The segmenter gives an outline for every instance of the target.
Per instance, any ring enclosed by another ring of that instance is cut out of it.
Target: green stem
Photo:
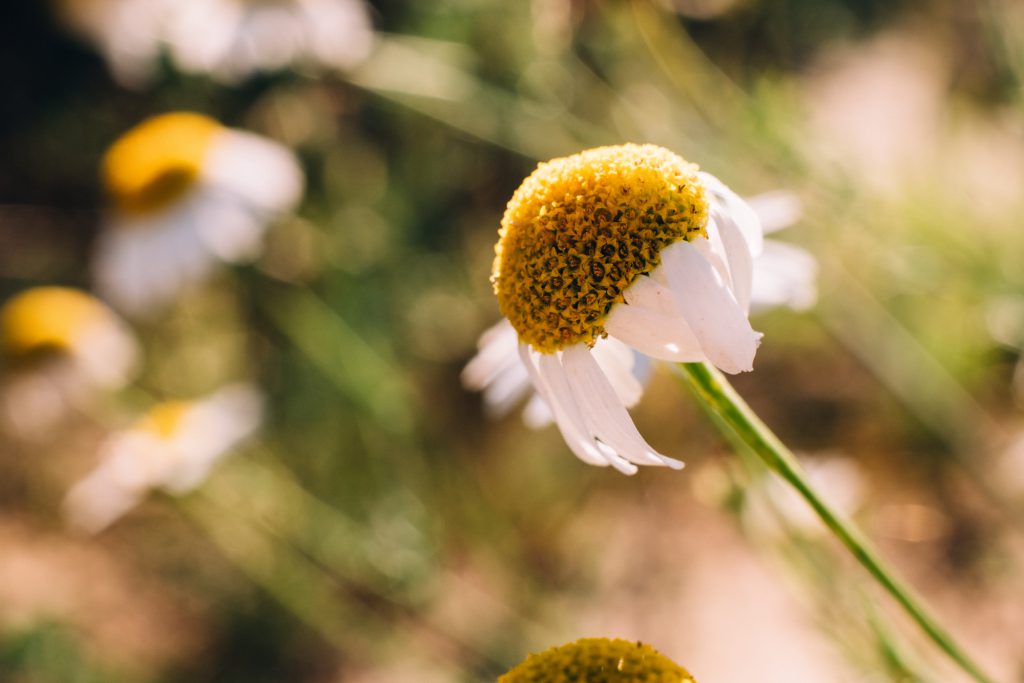
[[[768,467],[794,487],[811,506],[821,519],[862,565],[903,608],[929,638],[978,683],[995,683],[968,656],[928,611],[920,598],[889,569],[865,537],[853,524],[842,519],[828,506],[811,485],[795,457],[789,450],[754,413],[720,372],[706,363],[680,363],[687,385],[711,410],[719,419],[715,421],[721,430],[723,424],[751,450],[763,460]]]

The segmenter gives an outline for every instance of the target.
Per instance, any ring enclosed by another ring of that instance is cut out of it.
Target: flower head
[[[530,656],[499,679],[499,683],[695,683],[695,679],[684,669],[646,644],[618,639],[586,638]]]
[[[271,220],[293,208],[302,193],[302,173],[292,153],[279,144],[247,132],[227,128],[210,118],[197,113],[177,112],[152,117],[125,133],[110,148],[103,159],[102,176],[111,207],[97,245],[94,267],[98,290],[118,307],[135,314],[143,313],[168,302],[186,285],[205,276],[219,260],[233,262],[253,257],[259,251],[262,234]]]
[[[633,144],[591,150],[540,165],[515,193],[503,217],[492,279],[501,309],[516,336],[522,366],[574,453],[587,463],[613,466],[626,473],[636,472],[635,464],[682,466],[681,462],[661,455],[644,441],[626,410],[641,394],[636,351],[654,358],[679,362],[709,361],[730,373],[750,370],[761,337],[746,320],[752,297],[753,260],[763,249],[762,228],[754,211],[720,181],[659,146]],[[479,362],[464,375],[468,383],[483,387],[501,376],[511,396],[515,372],[490,362]]]
[[[141,501],[150,490],[158,488],[178,495],[196,488],[204,481],[214,465],[241,441],[254,433],[260,422],[262,399],[254,389],[246,385],[231,385],[205,398],[189,401],[167,401],[154,406],[127,429],[112,434],[100,447],[100,464],[70,489],[65,502],[65,512],[72,525],[89,533],[99,532]]]
[[[678,241],[707,236],[708,201],[696,167],[664,149],[650,144],[598,148],[541,164],[514,193],[502,220],[492,278],[500,308],[524,342],[541,352],[550,353],[579,342],[591,344],[605,334],[604,321],[614,304],[624,302],[624,291],[642,275],[649,275],[660,263],[662,249]]]
[[[46,286],[26,290],[9,299],[0,309],[0,345],[9,370],[2,395],[2,411],[5,422],[16,431],[26,435],[36,433],[52,425],[72,406],[78,406],[97,390],[117,390],[132,378],[138,359],[138,346],[130,329],[115,313],[97,299],[79,290],[64,287]]]

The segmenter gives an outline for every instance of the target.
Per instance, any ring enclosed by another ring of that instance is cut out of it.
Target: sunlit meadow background
[[[499,317],[487,277],[504,202],[537,161],[601,144],[654,141],[696,161],[745,195],[786,188],[801,198],[804,216],[779,237],[810,249],[820,262],[819,301],[809,312],[773,311],[754,319],[766,336],[752,373],[734,380],[740,392],[807,464],[830,467],[836,496],[971,651],[1003,681],[1024,681],[1024,192],[1024,10],[1013,0],[786,0],[373,2],[376,47],[352,70],[286,69],[228,85],[178,71],[165,59],[149,83],[120,86],[90,42],[66,29],[46,1],[6,5],[0,31],[0,298],[38,284],[90,285],[88,262],[104,204],[97,172],[102,152],[118,135],[150,114],[187,108],[278,140],[298,152],[308,183],[300,208],[268,230],[262,255],[251,265],[228,267],[181,295],[167,315],[136,326],[146,355],[138,383],[33,442],[0,434],[0,682],[29,683],[488,681],[533,651],[584,636],[616,636],[649,642],[709,682],[960,681],[843,552],[724,446],[667,366],[658,369],[634,417],[657,449],[688,461],[684,472],[648,468],[631,478],[577,461],[553,428],[531,432],[515,414],[492,421],[458,379],[480,333]],[[194,398],[235,379],[256,382],[268,398],[262,433],[224,462],[198,492],[179,498],[158,494],[93,539],[71,534],[59,513],[68,486],[95,465],[97,443],[159,398]]]

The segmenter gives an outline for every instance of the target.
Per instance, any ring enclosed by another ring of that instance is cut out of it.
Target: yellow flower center
[[[103,160],[103,177],[106,188],[115,206],[125,213],[144,214],[159,211],[179,199],[193,186],[199,175],[214,135],[223,128],[211,118],[195,113],[180,112],[156,116],[143,122],[122,135],[108,150]]]
[[[498,679],[499,683],[695,683],[695,679],[684,669],[648,645],[618,639],[590,638],[547,650],[539,654],[530,655],[526,660]]]
[[[0,310],[0,338],[7,353],[13,356],[23,356],[42,350],[70,351],[82,331],[112,315],[108,309],[96,299],[80,291],[62,287],[38,287],[23,292],[10,299]]]
[[[660,251],[672,243],[707,235],[708,202],[695,165],[658,146],[631,144],[593,149],[540,164],[515,192],[502,219],[492,277],[500,308],[522,339],[541,352],[551,353],[577,342],[591,344],[605,334],[603,324],[612,306],[623,301],[623,291],[642,275],[648,274],[660,264]]]
[[[161,439],[168,440],[175,436],[184,416],[192,407],[192,403],[187,401],[167,401],[158,404],[151,408],[141,419],[138,424],[138,428],[156,436]]]

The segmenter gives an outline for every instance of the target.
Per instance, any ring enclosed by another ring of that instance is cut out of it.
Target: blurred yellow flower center
[[[103,174],[106,188],[115,206],[121,211],[137,214],[159,211],[182,197],[198,178],[212,140],[221,127],[217,122],[203,115],[182,112],[160,115],[147,120],[122,135],[107,152],[103,161]]]
[[[605,333],[603,324],[612,306],[623,301],[623,291],[642,275],[648,274],[660,264],[660,251],[674,242],[706,236],[708,202],[695,165],[656,145],[627,145],[598,148],[540,164],[513,194],[502,220],[492,278],[501,311],[513,325],[522,340],[542,352],[551,353],[577,342],[592,344]]]
[[[138,428],[165,440],[169,439],[176,435],[184,416],[193,405],[187,401],[166,401],[151,408],[139,422]]]
[[[46,349],[69,350],[74,346],[79,335],[91,325],[101,322],[111,314],[102,303],[82,292],[64,287],[38,287],[19,294],[8,301],[0,311],[0,330],[4,348],[10,355],[19,356]]]
[[[530,655],[526,660],[498,679],[498,683],[695,683],[695,679],[684,669],[648,645],[617,639],[590,638],[547,650],[539,654]]]

